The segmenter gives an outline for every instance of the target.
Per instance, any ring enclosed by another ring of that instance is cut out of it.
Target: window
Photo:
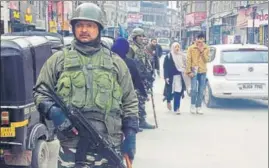
[[[223,51],[222,54],[221,61],[224,63],[268,63],[268,51],[264,50],[259,50],[261,51],[251,49],[247,50],[243,49],[245,50],[226,51]]]

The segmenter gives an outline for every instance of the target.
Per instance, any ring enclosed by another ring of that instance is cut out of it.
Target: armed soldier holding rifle
[[[129,53],[128,51],[127,57],[132,58],[135,62],[144,85],[147,91],[152,92],[153,83],[154,79],[153,74],[153,67],[151,63],[150,57],[146,52],[145,44],[143,42],[143,37],[145,37],[144,30],[140,28],[134,28],[131,35],[132,42],[130,46]],[[142,95],[142,94],[138,92],[137,95],[139,102],[139,127],[142,129],[154,129],[157,127],[156,126],[149,124],[146,120],[146,113],[145,106],[147,98]]]
[[[83,168],[101,167],[104,168],[121,168],[125,167],[122,162],[123,158],[122,154],[126,155],[132,160],[134,159],[136,144],[136,134],[138,130],[138,102],[129,71],[123,60],[101,43],[101,30],[103,29],[101,9],[97,5],[90,3],[84,3],[79,5],[74,13],[71,23],[75,37],[70,48],[58,52],[51,56],[44,65],[40,73],[34,93],[35,101],[37,107],[41,114],[53,122],[57,130],[57,136],[60,142],[61,147],[59,157],[58,168],[64,168],[68,167]],[[52,91],[58,95],[59,99],[44,93]],[[38,86],[42,84],[47,87]]]

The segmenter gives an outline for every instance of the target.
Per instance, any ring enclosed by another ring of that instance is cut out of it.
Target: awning
[[[237,16],[239,14],[237,13],[233,13],[233,12],[223,17],[230,17]]]
[[[218,13],[214,14],[209,18],[210,20],[216,18],[221,18],[233,13],[232,11],[225,11],[227,12]]]

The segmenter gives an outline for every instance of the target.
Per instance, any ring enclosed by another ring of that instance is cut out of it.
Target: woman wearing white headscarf
[[[181,50],[181,46],[178,42],[174,42],[171,46],[171,50],[169,54],[165,57],[164,64],[164,78],[166,83],[165,88],[164,94],[165,98],[167,101],[167,107],[170,111],[171,109],[171,102],[174,97],[174,109],[173,109],[176,114],[180,114],[180,104],[181,98],[184,98],[184,92],[186,88],[183,78],[184,73],[186,66],[186,57]]]

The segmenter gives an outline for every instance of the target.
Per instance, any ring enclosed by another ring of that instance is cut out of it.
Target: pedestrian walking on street
[[[191,79],[191,105],[190,112],[194,114],[196,113],[199,114],[203,114],[201,107],[202,105],[203,95],[206,84],[207,63],[209,59],[209,48],[205,43],[205,38],[204,34],[199,34],[196,39],[195,44],[191,45],[188,49],[187,54],[187,64],[186,73]]]
[[[146,53],[145,49],[146,49],[144,44],[143,43],[143,38],[145,37],[144,30],[140,28],[134,28],[131,35],[132,41],[132,45],[131,43],[129,51],[127,55],[127,56],[135,61],[141,77],[145,88],[146,88],[147,92],[150,92],[153,86],[154,77],[153,76],[152,71],[153,73],[153,68],[150,60],[150,56]],[[143,129],[155,129],[155,126],[150,124],[146,121],[146,117],[147,113],[146,114],[145,105],[148,97],[144,97],[142,94],[138,93],[137,95],[139,102],[139,127]]]
[[[159,55],[157,48],[157,39],[153,38],[149,44],[150,45],[147,45],[146,49],[151,57],[149,58],[151,58],[151,62],[153,66],[153,69],[157,71],[158,76],[160,76],[160,71],[159,58],[158,53]],[[155,76],[155,71],[153,71],[153,75]]]
[[[173,104],[174,108],[173,109],[176,114],[180,114],[180,103],[182,98],[184,98],[184,92],[186,88],[183,76],[185,71],[186,65],[186,57],[181,50],[181,46],[178,42],[174,42],[171,47],[171,51],[170,52],[165,58],[163,67],[164,69],[164,78],[166,83],[165,84],[164,94],[166,97],[167,103],[167,107],[170,111],[171,109],[171,103],[172,99],[174,99],[174,103]]]
[[[129,71],[124,61],[101,43],[101,31],[103,28],[102,17],[103,15],[101,9],[96,5],[92,3],[83,3],[76,8],[71,19],[71,23],[75,38],[72,42],[71,47],[55,53],[47,61],[44,65],[37,80],[37,86],[41,83],[47,84],[49,88],[55,91],[59,97],[63,100],[67,107],[78,110],[82,113],[84,118],[93,125],[100,135],[108,142],[110,147],[122,158],[122,154],[127,154],[132,161],[134,159],[136,144],[136,134],[138,130],[138,102]],[[89,142],[83,143],[85,132],[78,131],[78,135],[72,133],[69,128],[73,125],[59,106],[48,97],[38,92],[34,92],[34,96],[37,108],[41,115],[52,121],[57,130],[57,138],[59,139],[61,147],[59,154],[58,168],[77,167],[84,168],[94,167],[98,164],[105,168],[112,167],[107,164],[107,160],[100,154],[98,148],[102,145],[91,146]],[[41,88],[45,91],[50,89]]]

